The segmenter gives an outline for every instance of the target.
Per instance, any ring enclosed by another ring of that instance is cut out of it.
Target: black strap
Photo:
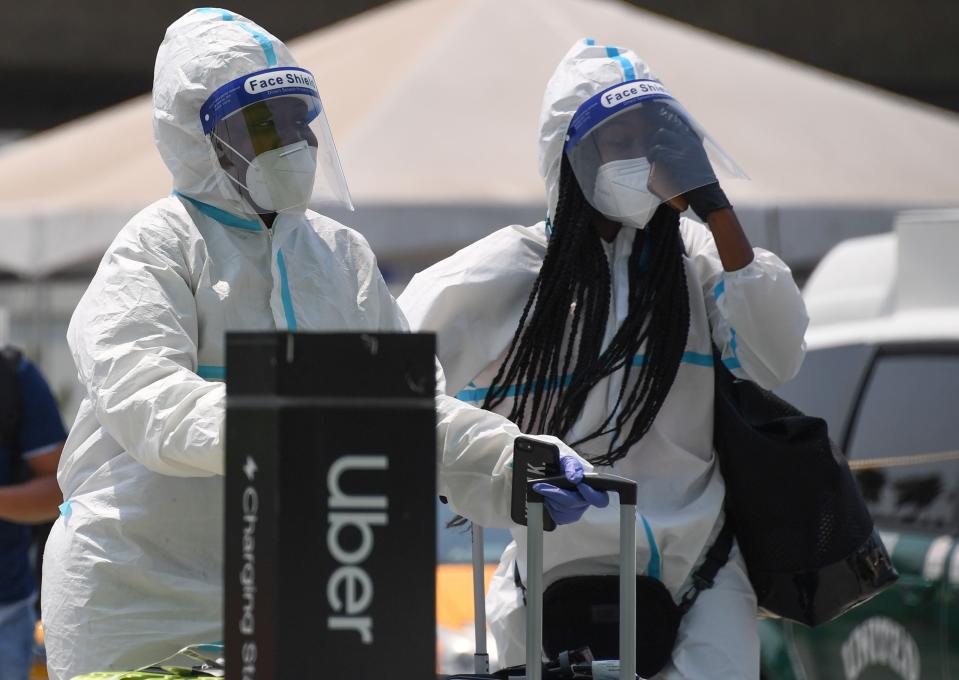
[[[701,592],[710,588],[714,585],[715,578],[718,572],[727,562],[732,548],[734,537],[734,530],[730,523],[727,519],[706,555],[705,559],[698,569],[692,574],[692,586],[683,596],[679,604],[680,609],[684,615],[693,605]]]
[[[513,571],[514,579],[514,583],[517,588],[521,591],[523,601],[523,605],[526,606],[527,604],[526,592],[527,592],[526,588],[522,581],[518,567],[518,562],[514,559]]]

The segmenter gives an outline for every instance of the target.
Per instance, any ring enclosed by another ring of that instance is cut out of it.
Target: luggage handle
[[[636,610],[636,554],[635,541],[637,485],[635,481],[618,476],[601,473],[586,473],[583,481],[593,488],[618,493],[620,500],[620,608],[619,643],[620,657],[619,680],[635,680],[636,654],[635,614]],[[542,680],[543,550],[543,497],[532,488],[535,483],[549,483],[564,489],[575,489],[576,485],[562,475],[527,482],[527,587],[526,596],[527,610],[526,633],[526,680]]]
[[[602,473],[585,473],[582,482],[595,489],[617,493],[621,505],[635,506],[637,497],[637,485],[635,481],[619,476]],[[533,490],[533,485],[539,483],[547,483],[563,489],[576,490],[576,484],[570,481],[563,475],[559,475],[528,481],[527,486],[527,502],[542,502],[542,497]]]

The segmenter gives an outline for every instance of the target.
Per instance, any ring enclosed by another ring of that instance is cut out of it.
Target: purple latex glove
[[[588,507],[593,506],[602,508],[607,506],[609,502],[608,494],[604,491],[594,489],[582,482],[584,475],[584,469],[580,461],[572,456],[562,456],[559,461],[566,479],[578,485],[576,490],[568,490],[559,488],[551,484],[541,482],[533,485],[533,489],[543,496],[545,505],[551,516],[558,525],[576,522],[582,517]]]

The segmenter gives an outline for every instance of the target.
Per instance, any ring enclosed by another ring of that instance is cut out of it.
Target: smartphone
[[[561,474],[559,449],[556,445],[522,436],[515,438],[513,452],[513,473],[511,495],[511,518],[518,525],[527,526],[526,505],[526,490],[528,481]],[[544,506],[543,526],[545,531],[552,531],[557,526]]]

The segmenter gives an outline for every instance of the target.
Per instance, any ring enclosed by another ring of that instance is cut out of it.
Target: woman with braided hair
[[[560,459],[571,480],[593,465],[638,481],[637,565],[641,574],[659,580],[677,604],[693,590],[694,576],[723,527],[724,484],[713,448],[713,365],[717,358],[739,376],[769,388],[793,378],[804,358],[805,307],[787,266],[771,252],[752,248],[719,184],[717,175],[745,177],[735,163],[677,102],[633,52],[579,40],[561,62],[547,87],[541,120],[540,167],[547,189],[549,219],[532,227],[508,226],[416,275],[399,301],[413,328],[436,331],[449,394],[508,416],[522,431],[558,436],[579,454]],[[656,678],[759,678],[755,596],[735,544],[726,562],[678,623],[677,639]],[[572,576],[616,573],[619,547],[617,503],[589,490],[568,491],[542,485],[547,508],[559,526],[544,542],[545,586]],[[524,661],[523,581],[526,565],[525,530],[513,526],[514,541],[504,553],[490,587],[486,606],[502,666]],[[474,461],[473,474],[441,479],[454,509],[468,519],[510,528],[509,508],[491,507],[487,478],[509,469],[509,460]],[[706,225],[679,215],[689,206]],[[640,597],[638,619],[645,614]]]

